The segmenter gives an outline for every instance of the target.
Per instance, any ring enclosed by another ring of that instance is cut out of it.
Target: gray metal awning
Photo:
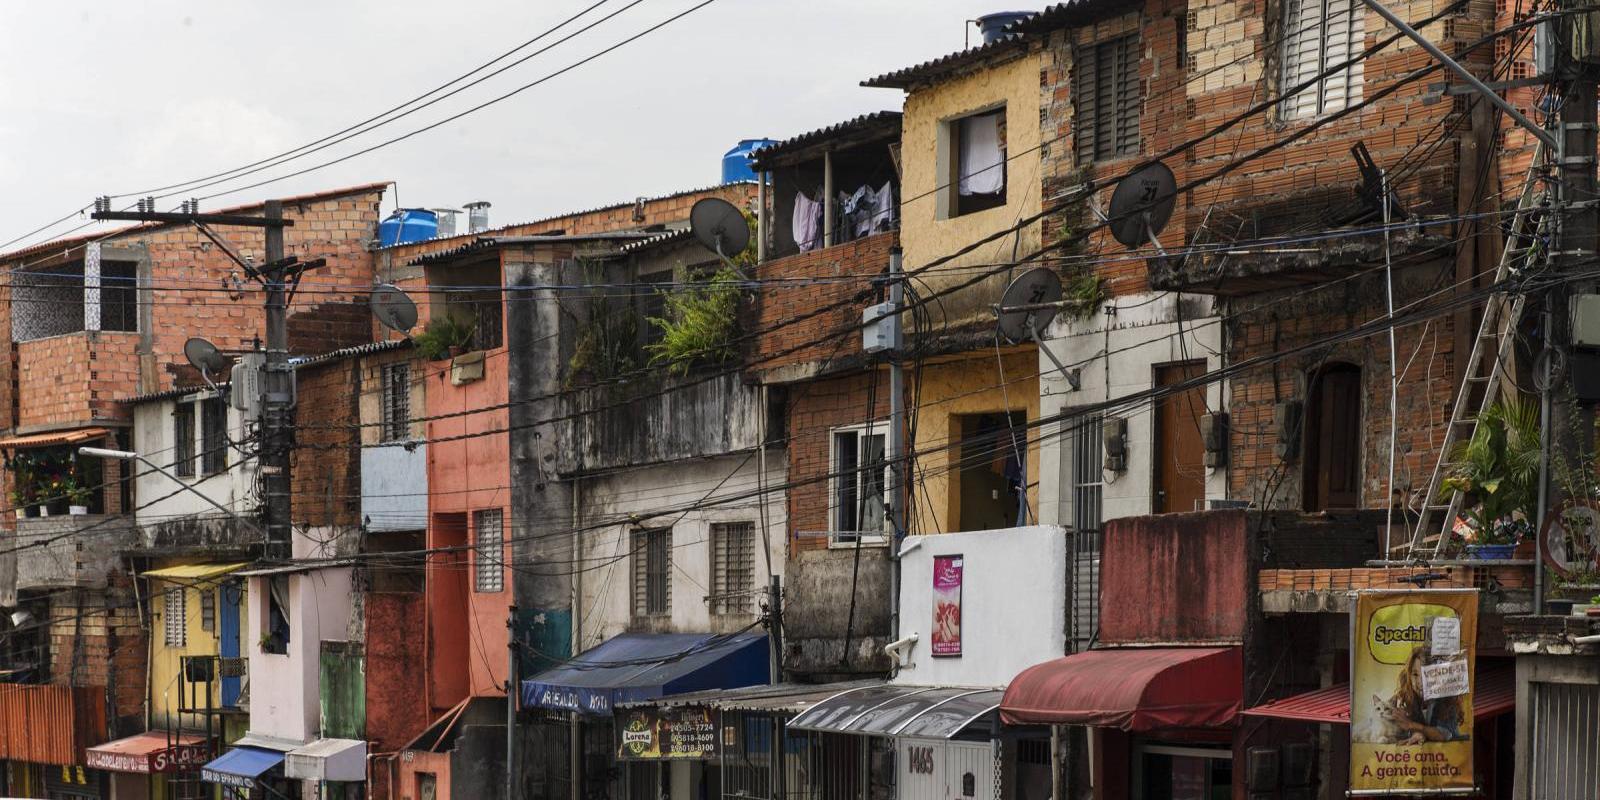
[[[1004,689],[877,685],[843,691],[812,706],[788,723],[790,730],[884,736],[945,739],[952,738],[971,725],[996,713],[1004,693]]]
[[[664,696],[656,699],[619,703],[622,708],[653,707],[701,706],[727,711],[739,711],[798,714],[818,703],[851,689],[882,685],[882,681],[856,681],[834,684],[781,684],[756,686],[727,690],[717,690]]]

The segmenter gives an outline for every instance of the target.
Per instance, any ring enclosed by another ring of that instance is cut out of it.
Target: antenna
[[[1153,244],[1159,253],[1166,254],[1156,238],[1172,217],[1176,199],[1176,182],[1173,172],[1161,162],[1156,161],[1135,170],[1120,181],[1112,195],[1108,212],[1111,233],[1118,242],[1134,250],[1146,243]]]
[[[692,207],[690,217],[691,230],[696,239],[705,247],[717,253],[720,258],[732,268],[731,255],[741,254],[748,247],[750,237],[748,224],[742,212],[730,202],[716,198],[702,198]]]
[[[405,334],[417,324],[418,312],[415,304],[404,291],[391,284],[384,284],[375,288],[370,294],[369,303],[373,316],[386,328]]]
[[[1060,311],[1063,290],[1060,278],[1055,272],[1047,268],[1035,268],[1019,276],[1008,286],[995,310],[998,318],[998,333],[1012,344],[1033,341],[1061,373],[1075,391],[1080,387],[1080,371],[1076,369],[1068,370],[1041,341],[1040,330],[1048,327]]]
[[[218,389],[210,375],[220,372],[228,367],[229,361],[216,346],[204,338],[192,337],[185,342],[184,353],[189,363],[199,371],[203,380],[213,391]]]

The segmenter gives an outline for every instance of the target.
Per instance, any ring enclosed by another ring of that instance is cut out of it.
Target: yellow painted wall
[[[152,728],[164,727],[177,721],[180,698],[190,687],[179,680],[182,656],[220,655],[219,627],[223,602],[218,591],[221,584],[216,582],[200,583],[191,581],[175,582],[150,579],[151,635],[151,662],[150,667]],[[187,627],[186,644],[181,647],[167,647],[165,631],[165,592],[170,588],[182,588],[185,594]],[[216,602],[217,621],[210,632],[202,628],[200,593],[202,589],[212,592]],[[221,681],[213,681],[212,703],[219,705]],[[243,620],[241,619],[241,654],[248,652],[249,643],[244,641]],[[192,726],[199,717],[187,716],[185,721]],[[203,698],[196,694],[195,704],[203,703]],[[185,562],[172,562],[161,566],[176,566]],[[227,580],[225,575],[211,581]]]
[[[997,359],[994,349],[975,351],[954,359],[924,366],[921,378],[920,406],[913,448],[917,456],[915,467],[916,508],[914,534],[955,531],[960,518],[960,503],[954,474],[946,473],[959,456],[950,446],[960,440],[959,415],[1024,411],[1030,424],[1039,418],[1038,356],[1033,346],[1003,349],[1003,358]],[[1027,483],[1036,485],[1039,479],[1039,427],[1028,429]],[[1034,485],[1028,491],[1029,509],[1037,521],[1039,489]]]
[[[906,98],[902,123],[902,243],[906,268],[910,271],[1038,213],[1041,207],[1040,158],[1040,54],[1031,52],[1017,59],[927,87],[916,89]],[[947,138],[941,131],[950,120],[996,107],[1003,102],[1006,108],[1007,203],[1003,206],[957,217],[941,218],[938,187],[949,182],[940,150]],[[1041,227],[1036,221],[1022,229],[1018,235],[1004,237],[942,266],[924,278],[932,291],[972,278],[974,273],[950,268],[1007,261],[1033,253],[1040,245]],[[937,328],[940,314],[948,312],[950,324],[994,319],[990,306],[997,301],[1010,276],[1003,272],[996,277],[950,296],[931,306]]]

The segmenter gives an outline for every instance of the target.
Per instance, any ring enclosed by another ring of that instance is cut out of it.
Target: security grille
[[[632,550],[633,604],[635,616],[653,616],[669,614],[670,608],[671,528],[640,530],[633,533]]]
[[[403,363],[385,365],[382,369],[382,428],[384,441],[401,441],[409,438],[410,401],[410,375],[409,364]]]
[[[1284,90],[1310,80],[1328,68],[1346,61],[1359,52],[1364,35],[1364,7],[1361,0],[1286,0],[1282,79]],[[1309,117],[1335,112],[1362,100],[1363,63],[1358,59],[1349,67],[1319,80],[1300,92],[1283,100],[1283,117],[1288,118]]]
[[[193,477],[195,468],[195,423],[194,404],[185,402],[175,404],[173,416],[174,426],[173,430],[174,448],[173,472],[182,477]]]
[[[201,629],[206,632],[215,632],[216,597],[215,590],[210,588],[204,588],[199,590],[201,625]]]
[[[170,588],[165,592],[163,619],[165,646],[170,647],[186,647],[186,591],[181,588]]]
[[[1600,685],[1532,683],[1534,709],[1530,751],[1532,760],[1530,796],[1547,800],[1591,800],[1600,795],[1600,734]]]
[[[208,476],[222,472],[226,469],[228,457],[227,424],[227,402],[220,396],[207,399],[201,403],[202,424],[201,461],[203,474]]]
[[[1137,153],[1140,145],[1139,126],[1140,113],[1139,52],[1137,35],[1127,35],[1079,49],[1074,53],[1074,137],[1078,162],[1083,164]]]
[[[476,542],[475,573],[475,589],[479,592],[499,592],[504,589],[503,512],[499,509],[487,509],[474,512],[474,522]]]
[[[1071,517],[1074,529],[1069,568],[1070,584],[1069,635],[1074,653],[1088,649],[1097,635],[1101,542],[1102,495],[1103,491],[1101,417],[1096,415],[1077,419],[1068,432],[1071,464],[1068,473],[1071,490]]]
[[[712,614],[750,614],[753,607],[752,591],[754,582],[755,540],[755,525],[750,522],[716,523],[711,525],[711,555],[712,581],[710,602]]]

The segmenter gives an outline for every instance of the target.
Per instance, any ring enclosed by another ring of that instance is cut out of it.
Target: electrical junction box
[[[1571,297],[1571,324],[1573,345],[1577,347],[1600,348],[1600,294],[1582,294]]]
[[[244,412],[247,419],[254,419],[260,415],[262,400],[262,378],[265,362],[265,353],[245,353],[231,369],[229,393],[231,405],[237,410]]]
[[[902,337],[898,322],[898,309],[894,303],[886,302],[867,307],[863,315],[863,349],[868,354],[900,349]]]

